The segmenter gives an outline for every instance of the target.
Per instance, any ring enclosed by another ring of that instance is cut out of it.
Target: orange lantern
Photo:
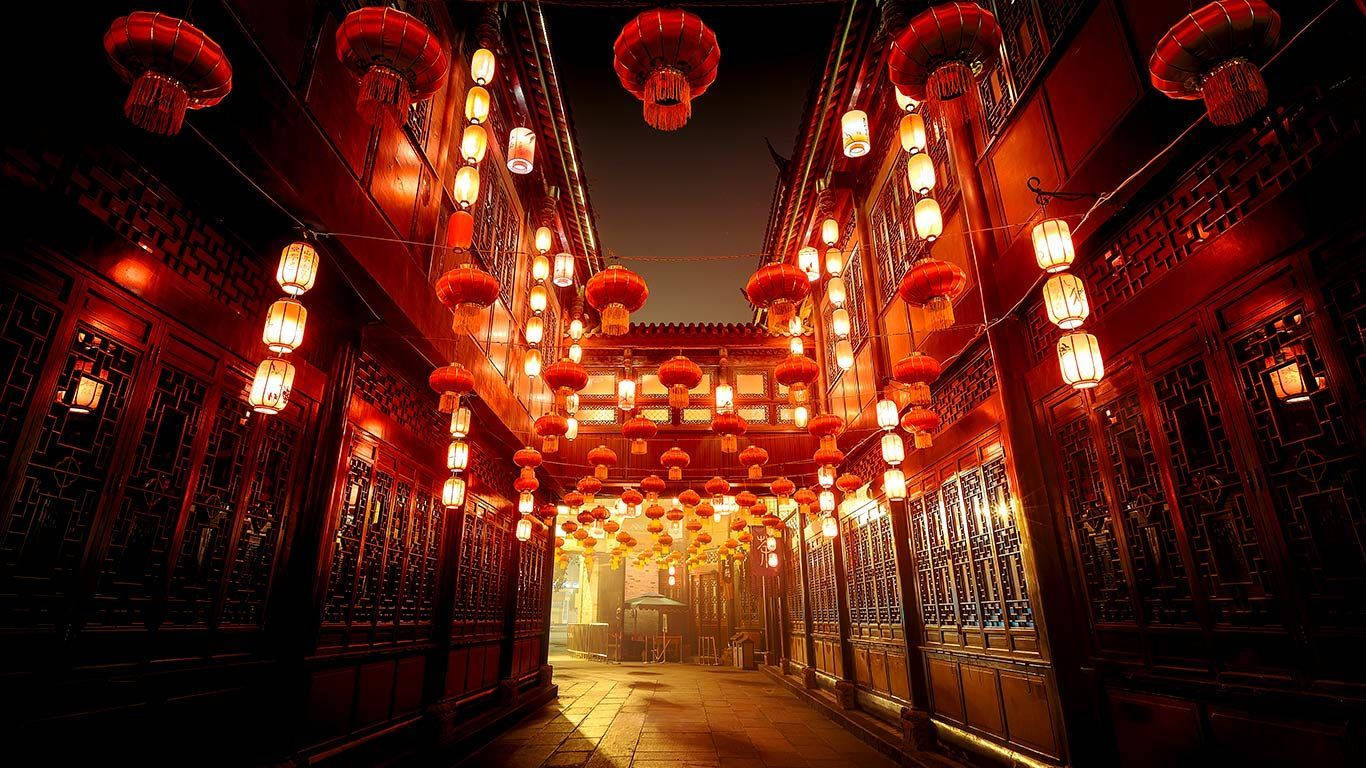
[[[584,296],[586,301],[601,313],[601,331],[606,335],[623,335],[629,328],[630,314],[642,308],[650,294],[644,279],[634,272],[616,264],[596,273],[586,283]]]
[[[940,427],[940,417],[933,411],[923,407],[912,407],[902,416],[901,423],[902,428],[913,435],[916,448],[927,448],[933,446],[932,433]]]
[[[441,396],[439,408],[442,413],[451,413],[457,408],[459,396],[473,391],[474,383],[472,374],[463,366],[457,363],[453,363],[434,369],[429,376],[429,386]]]
[[[669,388],[669,404],[671,408],[683,408],[688,405],[689,391],[697,386],[701,381],[703,373],[699,366],[686,357],[678,355],[664,362],[659,368],[658,375],[660,384]]]
[[[711,425],[712,431],[721,438],[721,452],[726,453],[735,453],[738,448],[738,436],[744,435],[747,429],[747,422],[735,412],[714,414]]]
[[[555,392],[556,405],[563,408],[569,396],[580,391],[586,387],[588,382],[588,373],[579,363],[572,361],[567,358],[563,358],[558,361],[544,368],[541,375],[546,384]]]
[[[730,487],[729,482],[719,476],[715,476],[705,482],[704,489],[706,493],[714,498],[725,495],[729,491]]]
[[[545,453],[554,453],[558,451],[560,438],[564,436],[568,429],[568,423],[565,417],[553,412],[542,415],[537,419],[534,425],[535,432],[542,440],[541,450]]]
[[[837,445],[837,436],[843,432],[845,425],[844,419],[833,414],[820,414],[811,418],[808,424],[808,433],[818,438],[822,449],[835,449]]]
[[[966,285],[967,275],[962,269],[951,263],[932,258],[925,258],[916,262],[903,278],[898,288],[898,293],[907,304],[926,309],[930,330],[938,330],[950,327],[954,323],[953,302],[962,292]]]
[[[739,453],[738,459],[740,463],[748,468],[747,475],[749,479],[759,479],[762,475],[762,467],[769,461],[769,455],[766,450],[757,446],[751,445]]]
[[[815,361],[803,355],[794,354],[786,358],[775,367],[774,374],[776,380],[782,385],[788,388],[788,398],[790,404],[797,405],[806,401],[809,388],[819,376],[819,368]]]
[[[655,499],[666,489],[665,481],[657,475],[652,474],[643,478],[639,485],[640,490],[646,494],[648,498]]]
[[[785,477],[779,477],[770,484],[770,491],[777,497],[779,501],[785,501],[792,495],[795,490],[795,484],[789,479]]]
[[[690,464],[690,457],[686,452],[675,446],[667,450],[661,455],[660,460],[661,465],[668,469],[668,480],[678,480],[682,479],[682,470]]]
[[[437,279],[436,288],[438,299],[456,314],[457,322],[473,334],[480,326],[480,315],[497,299],[499,292],[499,281],[470,263],[466,263],[447,272]]]
[[[615,452],[604,445],[600,445],[589,451],[587,458],[589,463],[594,466],[594,475],[599,481],[607,479],[609,468],[617,465],[617,456]]]
[[[786,331],[790,320],[796,316],[797,307],[808,293],[809,283],[805,272],[786,262],[775,262],[763,266],[749,278],[745,290],[747,297],[752,305],[767,312],[768,326],[771,332],[782,333]]]
[[[630,440],[630,453],[637,455],[647,454],[648,446],[647,441],[655,437],[658,431],[656,424],[650,419],[638,415],[624,422],[622,429],[623,436]]]
[[[912,405],[926,405],[931,400],[930,384],[936,380],[942,371],[942,366],[935,358],[916,352],[894,363],[892,371],[892,379],[907,387]]]

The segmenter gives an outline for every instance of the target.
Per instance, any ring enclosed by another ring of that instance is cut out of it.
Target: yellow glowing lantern
[[[835,517],[825,517],[822,521],[822,535],[826,538],[834,539],[838,534],[838,524]]]
[[[548,290],[542,285],[535,285],[530,289],[528,303],[531,311],[538,314],[544,312],[548,305]]]
[[[804,343],[801,336],[791,336],[789,343],[789,348],[792,355],[804,355]]]
[[[628,412],[634,410],[636,401],[636,382],[630,378],[623,378],[617,382],[617,403],[620,410]]]
[[[676,586],[676,576],[672,575],[669,575],[667,580],[668,586],[672,587]]]
[[[477,85],[472,87],[467,91],[465,110],[465,115],[468,122],[475,124],[481,124],[487,120],[490,113],[491,97],[488,91],[482,87]]]
[[[452,194],[458,204],[465,209],[470,208],[478,200],[480,189],[480,177],[477,167],[472,165],[465,165],[458,170],[453,187]]]
[[[1312,394],[1324,384],[1324,379],[1315,375],[1302,364],[1299,355],[1303,350],[1296,344],[1277,358],[1268,358],[1268,375],[1272,390],[1278,399],[1288,404],[1300,403],[1310,400]]]
[[[839,248],[831,247],[825,252],[825,268],[827,273],[833,277],[839,276],[842,272],[844,267],[844,254]]]
[[[481,86],[486,85],[492,80],[495,72],[496,60],[493,52],[486,48],[478,48],[471,58],[470,73],[472,81]]]
[[[906,164],[907,176],[910,187],[917,195],[928,195],[935,185],[935,170],[933,161],[927,153],[917,153],[909,157]]]
[[[579,425],[577,419],[572,416],[566,418],[567,429],[564,438],[569,441],[574,441],[578,435],[578,431]]]
[[[809,421],[809,410],[807,406],[803,405],[794,407],[793,414],[794,425],[799,429],[805,429]]]
[[[525,516],[518,520],[515,532],[516,537],[518,541],[525,542],[530,541],[532,530],[532,522],[530,518]]]
[[[544,321],[542,317],[537,315],[533,315],[527,320],[524,332],[524,336],[526,343],[533,346],[539,344],[542,340],[544,336]]]
[[[846,287],[842,278],[836,277],[832,277],[827,284],[827,299],[834,307],[842,307],[845,303],[847,298]]]
[[[821,234],[822,240],[827,246],[832,247],[838,242],[840,234],[840,228],[838,222],[832,217],[827,217],[822,221],[821,228]]]
[[[467,443],[461,440],[455,440],[450,443],[448,447],[447,460],[447,469],[453,471],[463,471],[468,467],[469,453],[469,447]]]
[[[295,367],[287,361],[279,358],[266,358],[259,364],[249,393],[248,402],[255,412],[270,415],[277,414],[286,407],[291,393],[295,375]]]
[[[904,500],[906,496],[906,482],[902,470],[895,468],[891,468],[884,471],[883,478],[883,489],[887,499],[894,501]]]
[[[567,355],[570,360],[576,363],[581,363],[583,351],[581,345],[577,343],[572,343],[567,350]]]
[[[69,412],[75,414],[87,414],[98,408],[106,384],[104,380],[91,375],[89,370],[82,370],[76,379],[74,385],[68,390],[64,401],[68,407]]]
[[[1057,350],[1063,381],[1076,389],[1087,389],[1096,387],[1105,375],[1103,361],[1096,337],[1086,332],[1076,331],[1062,336],[1057,343]]]
[[[568,331],[570,338],[576,341],[580,340],[584,333],[585,328],[582,320],[576,317],[570,323]]]
[[[899,423],[899,409],[897,403],[889,399],[880,399],[875,406],[878,426],[885,430],[891,430],[896,428]]]
[[[715,409],[717,413],[730,413],[734,408],[734,391],[731,385],[727,384],[720,384],[715,387]]]
[[[801,336],[804,332],[804,327],[802,319],[799,315],[795,315],[788,320],[787,332],[793,336]]]
[[[534,509],[534,495],[530,492],[522,492],[519,497],[518,506],[518,512],[523,515],[531,514]]]
[[[905,457],[904,444],[900,436],[894,432],[888,432],[881,438],[881,454],[885,463],[892,465],[898,465],[904,461]]]
[[[909,113],[902,117],[899,126],[899,136],[902,147],[907,152],[913,155],[925,152],[927,144],[926,129],[923,117],[917,113]]]
[[[540,350],[534,347],[527,350],[524,360],[524,374],[529,378],[536,378],[541,373],[542,365],[542,358]]]
[[[829,465],[822,465],[818,470],[817,476],[818,484],[822,487],[827,489],[833,486],[835,478],[835,470],[833,466]]]
[[[471,410],[466,406],[462,406],[452,410],[449,428],[450,435],[454,438],[462,439],[468,436],[470,432],[471,422]]]
[[[864,156],[869,152],[871,145],[868,115],[863,110],[851,110],[842,115],[841,122],[843,151],[846,156],[851,158]]]
[[[555,255],[552,283],[559,287],[568,287],[573,284],[575,271],[574,258],[569,252],[562,252]]]
[[[820,511],[827,513],[833,513],[836,507],[835,498],[833,491],[827,489],[821,491],[818,498]]]
[[[806,274],[808,281],[814,282],[820,278],[819,255],[818,250],[812,246],[806,246],[798,250],[798,267]]]
[[[894,86],[894,93],[897,107],[906,112],[911,112],[919,105],[919,101],[907,95],[898,87]]]
[[[779,562],[778,555],[774,552],[768,552],[766,560],[768,567],[772,568],[776,568]]]
[[[840,307],[832,312],[831,323],[831,329],[835,336],[839,338],[844,338],[849,335],[851,328],[851,322],[850,317],[846,309]]]
[[[542,253],[537,253],[532,260],[532,278],[537,282],[543,282],[549,277],[551,267],[549,258]]]
[[[1047,219],[1034,226],[1031,234],[1037,265],[1046,272],[1053,273],[1068,269],[1075,257],[1075,253],[1069,225],[1061,219]]]
[[[318,264],[318,255],[315,249],[307,243],[296,241],[288,245],[282,250],[276,274],[277,282],[285,293],[295,297],[301,295],[314,286]]]
[[[466,126],[463,132],[460,147],[461,156],[466,164],[477,165],[485,156],[487,149],[487,132],[482,125],[473,124]]]
[[[1054,275],[1047,280],[1043,287],[1043,299],[1049,320],[1062,329],[1070,330],[1081,326],[1089,314],[1089,305],[1084,284],[1082,280],[1069,272],[1063,272]]]
[[[536,135],[527,127],[518,127],[510,130],[507,157],[507,168],[515,174],[524,175],[531,173],[533,169],[536,140]]]
[[[447,509],[455,509],[460,507],[464,503],[466,492],[466,483],[462,478],[453,476],[444,481],[442,492],[442,504]]]
[[[854,354],[851,343],[848,339],[841,339],[836,343],[835,348],[836,363],[840,369],[846,371],[852,368],[854,364]]]
[[[539,253],[544,254],[548,252],[553,246],[553,230],[547,226],[541,226],[536,230],[534,238],[534,246]]]
[[[933,242],[942,234],[943,226],[941,211],[937,202],[932,198],[927,197],[918,201],[914,207],[913,217],[917,235],[929,242]]]
[[[571,393],[565,396],[564,408],[567,415],[573,415],[577,413],[580,405],[580,398],[578,393]]]

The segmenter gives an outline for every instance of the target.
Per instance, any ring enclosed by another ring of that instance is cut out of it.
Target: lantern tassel
[[[668,399],[670,408],[679,409],[687,407],[689,400],[689,390],[681,385],[674,385],[670,387]]]
[[[625,306],[619,303],[610,303],[601,312],[601,330],[604,335],[624,335],[629,329],[629,319],[630,315]]]
[[[173,78],[161,73],[149,70],[143,72],[134,80],[124,107],[125,117],[135,125],[154,134],[168,136],[177,134],[181,129],[189,101],[188,94],[183,85]]]
[[[668,479],[674,481],[682,479],[682,472],[681,468],[675,467],[670,467],[667,474]]]
[[[662,131],[674,131],[686,124],[691,114],[691,91],[690,84],[683,72],[675,67],[659,67],[652,72],[645,85],[643,102],[644,118],[648,125]]]
[[[411,102],[410,92],[407,82],[400,74],[389,68],[380,66],[371,66],[363,77],[357,103],[358,109],[363,118],[371,124],[378,124],[384,115],[390,116],[396,123],[401,124],[405,121]]]
[[[1247,119],[1266,106],[1268,95],[1267,86],[1257,66],[1242,58],[1233,58],[1221,65],[1204,77],[1201,89],[1211,123],[1220,126],[1231,126]]]
[[[762,478],[762,469],[761,465],[755,464],[749,466],[747,474],[748,478],[752,480],[756,480]]]
[[[927,87],[928,92],[937,100],[941,102],[950,101],[961,97],[970,92],[973,82],[973,75],[971,67],[966,62],[956,61],[951,61],[943,64],[933,70],[928,78]]]
[[[927,322],[930,330],[943,330],[951,327],[954,323],[955,319],[952,302],[947,296],[937,296],[932,298],[925,304],[924,308],[927,314]]]
[[[549,435],[543,438],[541,447],[542,453],[549,454],[553,454],[557,452],[559,447],[559,437],[555,435]]]

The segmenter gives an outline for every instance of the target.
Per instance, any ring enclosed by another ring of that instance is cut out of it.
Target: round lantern
[[[777,497],[780,502],[786,501],[795,491],[795,484],[789,479],[785,477],[779,477],[770,484],[770,491]]]
[[[701,502],[701,496],[694,490],[690,489],[686,489],[678,495],[678,502],[683,505],[685,509],[692,509],[698,506]]]
[[[947,2],[929,8],[916,16],[891,40],[887,57],[890,78],[893,84],[911,98],[924,101],[927,97],[940,101],[954,100],[970,92],[975,77],[983,75],[986,63],[997,54],[1002,42],[1002,33],[993,15],[978,4],[969,2]]]
[[[265,358],[259,365],[251,385],[248,397],[248,403],[255,412],[267,415],[277,414],[285,408],[291,395],[295,376],[295,368],[293,364],[280,358]]]
[[[596,273],[586,283],[584,296],[588,303],[601,313],[601,330],[606,335],[623,335],[629,328],[630,314],[641,309],[650,294],[644,279],[634,272],[616,264]]]
[[[572,490],[564,494],[562,500],[566,507],[570,509],[577,509],[587,502],[583,494],[576,490]]]
[[[844,453],[837,448],[819,448],[813,455],[813,461],[820,467],[823,472],[829,474],[829,481],[833,482],[834,478],[833,472],[834,468],[843,463],[846,457]],[[831,483],[823,482],[822,484],[827,486]]]
[[[797,267],[785,262],[774,262],[763,266],[749,278],[745,291],[750,303],[759,309],[766,310],[769,330],[775,333],[784,333],[790,321],[796,315],[797,307],[807,295],[809,282],[805,273]]]
[[[465,114],[467,121],[473,124],[482,124],[488,120],[491,107],[491,95],[487,89],[477,85],[469,88],[466,93]]]
[[[635,510],[644,500],[644,496],[637,490],[628,488],[621,493],[620,500],[626,505],[628,513],[634,514]]]
[[[913,155],[925,152],[927,145],[927,137],[924,119],[919,113],[908,113],[902,117],[899,126],[899,136],[902,147],[907,152]]]
[[[374,125],[385,115],[399,125],[406,121],[412,102],[426,99],[436,93],[444,82],[449,65],[445,46],[428,27],[415,17],[389,7],[363,7],[348,14],[336,31],[336,56],[361,80],[357,106],[364,119]]]
[[[552,412],[543,415],[537,419],[534,425],[535,432],[542,440],[541,449],[543,453],[554,453],[558,451],[560,438],[564,436],[568,426],[565,417]]]
[[[1266,106],[1268,91],[1258,66],[1252,61],[1274,48],[1279,39],[1280,16],[1263,0],[1217,0],[1188,14],[1167,32],[1158,42],[1149,63],[1152,85],[1172,99],[1203,99],[1211,123],[1221,126],[1234,125],[1252,116]]]
[[[780,384],[788,388],[789,404],[796,405],[806,401],[809,387],[815,382],[819,375],[819,368],[815,361],[802,355],[791,355],[775,366],[774,373],[775,380]]]
[[[705,482],[704,489],[708,494],[714,498],[723,496],[730,490],[730,484],[724,479],[719,476],[715,476]]]
[[[542,373],[543,381],[555,392],[556,402],[559,407],[565,407],[568,396],[580,391],[586,387],[588,382],[588,373],[579,363],[564,358],[544,368]]]
[[[734,412],[714,414],[712,421],[712,431],[721,437],[721,452],[726,453],[735,453],[738,448],[738,436],[743,435],[747,430],[747,425],[744,419]]]
[[[436,291],[438,299],[456,314],[457,323],[472,333],[478,330],[482,313],[498,298],[499,284],[495,278],[468,262],[445,273],[437,280]]]
[[[805,514],[809,514],[811,505],[817,502],[817,497],[815,493],[808,488],[803,488],[798,490],[794,493],[792,498],[799,506],[799,511]]]
[[[713,505],[707,502],[703,501],[694,506],[693,513],[699,518],[711,518],[718,515]]]
[[[613,520],[608,520],[603,523],[602,527],[605,533],[610,534],[617,533],[620,529],[620,524]]]
[[[667,511],[662,506],[655,504],[651,505],[645,510],[644,515],[651,520],[657,520],[664,517]]]
[[[758,498],[753,492],[746,490],[735,495],[735,503],[742,512],[750,510],[758,503]]]
[[[870,150],[871,146],[869,122],[866,112],[856,109],[846,112],[841,119],[841,129],[843,152],[847,157],[855,158],[865,156]]]
[[[594,476],[586,476],[579,479],[576,484],[576,490],[583,495],[585,504],[591,504],[595,501],[596,495],[602,490],[602,480]]]
[[[302,343],[307,319],[307,311],[303,304],[295,299],[286,297],[276,301],[269,307],[262,337],[268,349],[275,354],[287,354],[292,352]]]
[[[609,468],[617,464],[617,456],[615,452],[603,444],[589,451],[587,458],[589,463],[594,466],[595,476],[598,480],[606,480]]]
[[[902,416],[901,427],[913,435],[916,448],[921,449],[933,446],[932,433],[938,429],[941,422],[940,417],[934,411],[921,407],[912,407]]]
[[[1083,280],[1068,272],[1052,275],[1045,283],[1042,290],[1044,304],[1049,320],[1063,330],[1070,330],[1081,326],[1089,315],[1089,305]]]
[[[769,455],[766,450],[757,446],[751,445],[739,453],[738,459],[742,465],[747,467],[747,475],[749,479],[758,479],[762,477],[763,467],[769,460]]]
[[[1057,350],[1063,381],[1075,389],[1087,389],[1097,387],[1104,375],[1104,365],[1096,336],[1089,333],[1078,331],[1065,334],[1057,340]]]
[[[699,366],[686,357],[678,355],[661,364],[658,371],[658,378],[661,385],[669,388],[669,407],[681,409],[688,405],[689,391],[700,383],[703,373]]]
[[[675,446],[663,452],[660,457],[660,462],[668,471],[668,480],[680,480],[682,476],[682,471],[690,462],[690,457],[686,452]]]
[[[111,64],[122,79],[132,84],[124,106],[124,115],[134,125],[157,135],[175,135],[181,130],[186,109],[202,109],[219,103],[232,90],[232,69],[222,49],[202,31],[187,21],[157,12],[135,11],[114,21],[104,35],[103,44]]]
[[[623,87],[643,103],[645,122],[658,130],[673,131],[683,126],[690,117],[692,100],[703,95],[716,79],[720,53],[715,34],[694,14],[675,8],[646,10],[625,25],[614,44],[614,68]]]
[[[630,452],[635,455],[642,455],[647,453],[648,449],[647,441],[655,437],[658,431],[656,424],[651,420],[642,416],[635,416],[624,423],[622,427],[622,435],[630,440]]]
[[[967,274],[955,264],[932,258],[924,258],[914,263],[903,278],[898,288],[898,293],[905,302],[911,305],[924,308],[927,313],[928,326],[932,330],[939,330],[950,327],[954,323],[953,302],[966,286]]]
[[[535,477],[534,474],[520,476],[514,480],[513,487],[517,492],[524,494],[529,494],[534,492],[539,489],[539,480]]]
[[[1048,273],[1054,273],[1066,270],[1074,261],[1075,253],[1069,225],[1061,219],[1046,219],[1033,227],[1031,233],[1033,246],[1038,267]]]
[[[510,130],[507,154],[507,167],[512,173],[522,175],[530,174],[533,169],[536,140],[536,135],[527,127],[517,127]]]
[[[666,488],[665,481],[657,475],[650,474],[640,480],[639,489],[652,499],[657,498]]]
[[[472,124],[466,126],[463,132],[460,147],[460,156],[466,164],[473,165],[479,164],[485,156],[487,149],[487,131],[482,125]]]
[[[865,481],[857,475],[852,473],[847,472],[837,477],[835,485],[843,494],[853,494],[863,487]]]
[[[496,64],[496,59],[492,51],[481,47],[475,51],[471,58],[470,69],[470,77],[477,85],[484,86],[491,82],[495,72]]]
[[[927,405],[931,397],[930,385],[941,375],[942,367],[935,358],[916,352],[893,363],[892,378],[906,387],[912,405]]]
[[[835,449],[837,445],[837,437],[846,428],[844,419],[836,415],[827,413],[818,415],[810,419],[807,427],[809,434],[819,439],[821,449]]]

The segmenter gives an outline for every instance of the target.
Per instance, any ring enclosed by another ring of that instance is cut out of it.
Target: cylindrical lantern
[[[568,334],[572,340],[578,341],[582,338],[585,329],[582,320],[576,317],[569,323]]]
[[[895,401],[888,399],[882,399],[877,402],[876,407],[877,424],[884,430],[890,430],[895,429],[899,422],[899,408]]]
[[[480,48],[471,56],[470,75],[472,80],[478,85],[483,86],[491,82],[495,72],[496,60],[493,52],[486,48]]]
[[[901,469],[894,468],[888,468],[883,475],[883,489],[887,499],[894,501],[904,500],[906,496],[906,484],[904,475]]]
[[[907,176],[910,188],[918,195],[927,195],[933,190],[936,181],[934,164],[932,158],[926,153],[917,153],[909,157],[906,164]]]
[[[88,414],[98,407],[107,382],[90,374],[88,370],[83,369],[73,384],[63,394],[63,400],[72,414]]]
[[[794,425],[799,429],[805,429],[809,421],[809,410],[807,406],[803,405],[798,405],[793,410]]]
[[[822,221],[821,228],[821,232],[822,240],[827,246],[832,247],[839,241],[840,231],[839,223],[832,217],[827,217]]]
[[[463,132],[460,147],[461,156],[466,164],[475,165],[481,162],[487,152],[487,131],[482,125],[472,124],[465,127]]]
[[[534,245],[538,253],[545,254],[553,247],[553,230],[547,226],[542,226],[537,228],[534,238]]]
[[[834,467],[830,465],[822,465],[818,470],[817,476],[818,484],[824,488],[829,488],[833,486],[835,478],[835,474]]]
[[[838,524],[836,518],[829,516],[822,519],[822,535],[826,538],[835,538],[838,534]]]
[[[491,97],[488,91],[482,87],[477,85],[471,87],[467,93],[465,109],[465,115],[468,122],[475,124],[482,124],[488,119],[491,102]]]
[[[534,347],[527,350],[524,360],[524,374],[529,378],[535,378],[540,375],[542,368],[542,358],[540,350]]]
[[[472,165],[465,165],[460,168],[456,175],[452,191],[453,196],[461,208],[470,208],[478,200],[480,189],[480,177],[477,167]]]
[[[835,346],[835,351],[836,361],[839,368],[846,371],[852,368],[854,364],[854,352],[851,344],[848,339],[840,339]]]
[[[715,387],[715,409],[717,413],[729,413],[733,411],[734,407],[734,391],[731,385],[727,384],[720,384]]]
[[[461,440],[455,440],[450,443],[448,447],[447,460],[447,469],[453,471],[463,471],[468,467],[469,453],[469,444]]]
[[[568,287],[573,284],[575,271],[574,258],[569,252],[562,252],[555,255],[552,283],[559,287]]]
[[[276,274],[276,280],[284,292],[292,296],[301,295],[314,285],[318,264],[318,255],[315,249],[307,243],[296,241],[288,245],[282,250]]]
[[[834,307],[843,307],[847,297],[845,284],[841,277],[832,277],[827,284],[827,299]]]
[[[565,396],[564,401],[564,408],[567,415],[573,415],[577,413],[580,405],[580,398],[578,393],[570,393]]]
[[[899,86],[894,86],[894,94],[896,103],[899,108],[906,112],[910,112],[916,108],[920,102],[903,92]]]
[[[847,310],[841,307],[834,310],[831,319],[831,327],[832,331],[837,338],[844,338],[849,335],[851,328],[851,321]]]
[[[804,343],[802,337],[794,335],[790,338],[789,347],[791,354],[796,355],[804,355]]]
[[[463,505],[465,498],[466,484],[463,478],[452,476],[445,481],[442,491],[442,504],[447,509],[455,509]]]
[[[767,555],[766,560],[768,567],[772,568],[776,568],[780,562],[776,552],[769,552]]]
[[[837,277],[842,273],[844,266],[844,254],[840,249],[832,247],[826,250],[824,262],[826,271],[831,277]]]
[[[535,282],[544,282],[550,275],[550,261],[548,257],[543,254],[539,253],[532,258],[532,277]]]
[[[942,234],[943,228],[942,214],[938,203],[932,198],[927,197],[918,201],[914,207],[914,222],[917,235],[929,242],[933,242]]]
[[[276,354],[286,354],[292,352],[302,343],[307,319],[307,310],[300,302],[292,298],[283,298],[276,301],[269,307],[262,337],[269,350]]]
[[[869,123],[867,114],[861,110],[850,110],[842,116],[841,121],[843,148],[844,154],[848,157],[860,157],[866,155],[871,148]]]
[[[576,418],[572,416],[566,418],[567,426],[565,435],[565,439],[572,442],[576,439],[578,432],[578,422]]]
[[[518,541],[525,542],[530,540],[532,531],[532,520],[528,517],[522,517],[517,523],[515,535]]]
[[[567,356],[573,363],[581,363],[582,359],[582,348],[580,344],[576,343],[572,343],[569,347],[567,352]]]
[[[820,277],[819,254],[818,250],[813,246],[805,246],[798,251],[798,267],[806,274],[808,281],[812,282],[817,281]]]
[[[533,170],[536,139],[534,132],[525,127],[516,127],[510,131],[507,155],[507,167],[511,172],[521,175],[529,174]]]
[[[917,113],[910,113],[902,117],[899,126],[899,135],[902,147],[907,152],[914,155],[925,152],[927,144],[926,129],[923,117]]]
[[[888,432],[881,438],[881,452],[884,462],[890,465],[900,465],[905,459],[904,445],[900,436],[894,432]]]
[[[1063,272],[1048,278],[1043,287],[1043,295],[1044,303],[1049,320],[1063,330],[1070,330],[1080,327],[1089,315],[1089,305],[1084,284],[1081,279],[1069,272]]]
[[[1097,339],[1094,335],[1085,332],[1077,331],[1062,336],[1057,343],[1057,350],[1063,381],[1076,389],[1087,389],[1096,387],[1104,376],[1104,366]]]
[[[1032,239],[1037,265],[1046,272],[1053,273],[1068,269],[1075,257],[1074,247],[1068,223],[1060,219],[1047,219],[1034,226],[1032,230]]]
[[[538,315],[533,315],[527,319],[524,333],[524,337],[528,345],[536,345],[540,343],[544,336],[544,319]]]
[[[466,406],[461,406],[452,411],[449,430],[452,437],[458,439],[463,439],[469,435],[471,424],[471,410]]]
[[[279,358],[266,358],[259,365],[251,386],[248,401],[255,412],[270,415],[277,414],[286,407],[291,393],[295,375],[295,368],[293,364]]]
[[[628,412],[634,410],[636,402],[636,382],[630,378],[623,378],[617,382],[617,403],[620,410]]]
[[[518,513],[525,515],[530,514],[534,509],[534,495],[530,492],[522,492],[519,497],[518,508]]]
[[[538,314],[544,312],[548,305],[548,290],[542,285],[534,285],[530,290],[529,295],[528,304],[531,311]]]
[[[826,513],[834,512],[836,506],[834,492],[827,489],[820,492],[818,497],[819,501],[819,510]]]

